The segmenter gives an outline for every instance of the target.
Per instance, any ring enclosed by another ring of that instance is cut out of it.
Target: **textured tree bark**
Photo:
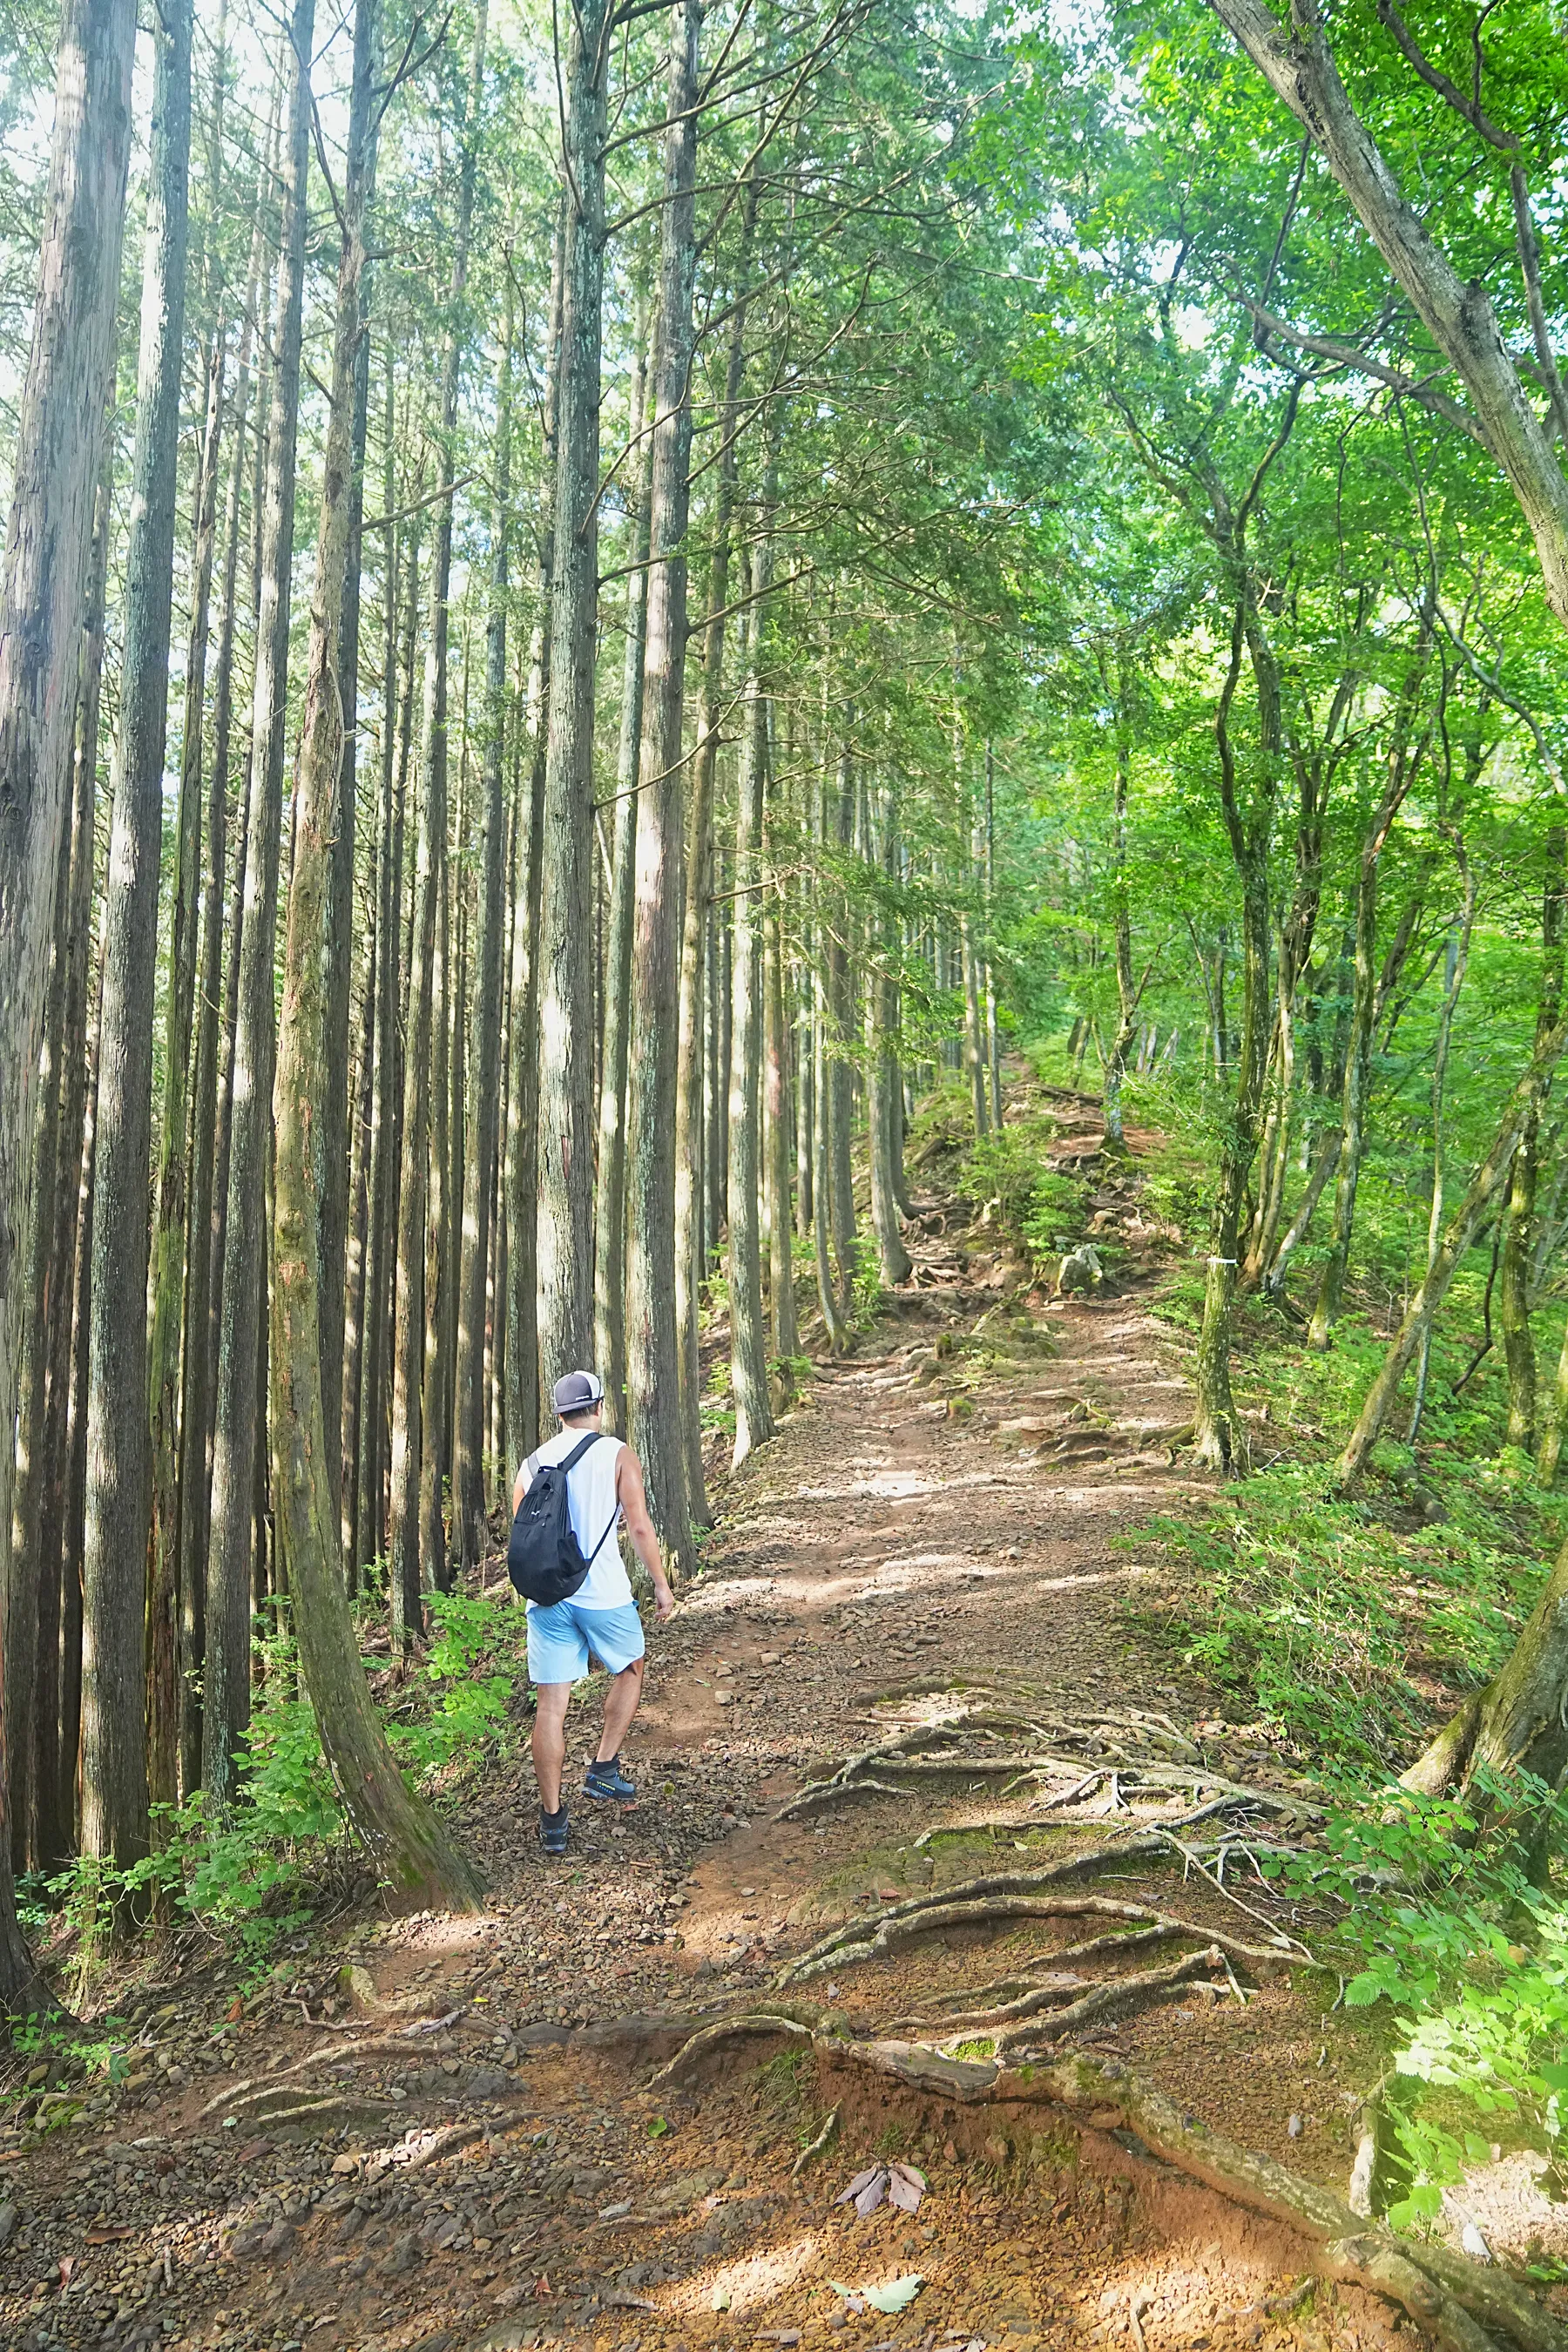
[[[1223,1131],[1196,1370],[1195,1452],[1206,1465],[1227,1474],[1246,1459],[1230,1387],[1229,1359],[1244,1201],[1258,1140],[1268,1045],[1269,983],[1269,917],[1268,853],[1272,824],[1272,774],[1282,747],[1279,680],[1273,656],[1256,613],[1252,583],[1243,570],[1244,551],[1233,542],[1230,550],[1238,572],[1230,661],[1215,717],[1223,812],[1242,892],[1243,1003],[1233,1108]],[[1249,657],[1258,695],[1260,751],[1268,779],[1251,817],[1244,817],[1237,789],[1237,764],[1228,720],[1245,653]]]
[[[737,1469],[753,1449],[774,1433],[768,1379],[768,1335],[762,1297],[760,1219],[763,983],[763,809],[766,781],[767,715],[763,654],[773,563],[768,511],[777,492],[771,453],[762,515],[752,555],[741,762],[737,786],[731,1045],[729,1124],[729,1274],[731,1392],[737,1418],[731,1465]]]
[[[1363,1153],[1374,1031],[1383,997],[1376,962],[1378,881],[1381,858],[1394,820],[1418,772],[1426,737],[1412,740],[1420,690],[1431,651],[1433,620],[1426,614],[1415,658],[1400,691],[1385,787],[1361,845],[1357,880],[1353,959],[1354,977],[1350,1036],[1345,1065],[1342,1134],[1331,1237],[1308,1339],[1309,1346],[1325,1350],[1342,1307]]]
[[[418,1491],[420,1583],[424,1591],[447,1591],[448,1584],[445,1496],[449,1461],[450,1356],[447,1345],[447,1307],[450,1285],[452,1013],[453,973],[450,903],[453,861],[445,826],[437,853],[436,944],[431,973],[431,996],[428,1141],[426,1167],[423,1384],[421,1415],[422,1441]]]
[[[537,522],[539,604],[544,617],[532,632],[526,692],[526,788],[520,793],[514,821],[518,835],[512,905],[507,1118],[502,1174],[507,1233],[504,1374],[505,1450],[509,1475],[538,1444],[540,1423],[537,1270],[540,955],[548,729],[550,642],[548,616],[552,607],[555,481],[566,236],[563,199],[553,247],[542,417],[543,480]]]
[[[594,939],[593,922],[595,658],[596,647],[599,416],[605,240],[605,127],[610,0],[584,0],[573,12],[567,62],[563,156],[566,194],[558,401],[540,934],[537,1278],[540,1371],[546,1391],[565,1370],[584,1365],[593,1342]]]
[[[678,930],[682,877],[682,731],[686,653],[693,323],[697,86],[700,11],[696,0],[676,0],[670,17],[658,308],[649,483],[649,558],[633,942],[633,999],[636,1045],[629,1090],[627,1370],[630,1427],[647,1477],[649,1504],[663,1548],[680,1571],[692,1566],[694,1543],[689,1476],[689,1439],[676,1328],[669,1310],[677,1287],[675,1215],[679,1002]]]
[[[208,1421],[205,1514],[208,1541],[199,1567],[205,1588],[211,1573],[212,1489],[216,1460],[223,1339],[223,1291],[226,1261],[229,1180],[232,1162],[234,1091],[239,1029],[240,988],[250,851],[250,777],[255,745],[248,740],[237,798],[237,829],[226,931],[226,957],[218,1066],[208,1311]],[[262,549],[271,415],[271,320],[263,320],[258,299],[257,349],[257,425],[252,479],[247,588],[253,648],[258,642],[263,566]],[[258,174],[257,221],[265,239],[264,195],[279,179],[281,136],[282,81],[276,89],[262,173]],[[215,768],[227,738],[221,731],[226,686],[232,698],[232,671],[220,667],[215,733]],[[205,1734],[202,1731],[205,1775]]]
[[[60,27],[54,127],[31,348],[16,435],[11,509],[0,587],[0,982],[7,1048],[0,1059],[0,1588],[8,1587],[20,1319],[25,1297],[35,1087],[60,834],[68,819],[70,741],[103,406],[110,370],[131,128],[131,80],[135,25],[131,0],[69,0]],[[15,1917],[6,1781],[0,1767],[0,2001],[8,2011],[33,2011],[47,1998]]]
[[[811,926],[803,906],[803,943],[805,949],[795,968],[796,986],[793,1006],[793,1055],[795,1076],[795,1211],[797,1236],[804,1240],[811,1237],[815,1230],[814,1198],[815,1109],[814,1019],[815,985],[809,954]]]
[[[390,1553],[390,1489],[392,1395],[397,1345],[395,1313],[400,1204],[401,1117],[405,1073],[400,1055],[403,982],[408,967],[403,950],[403,919],[405,811],[412,727],[412,681],[418,613],[419,536],[415,518],[402,570],[407,574],[400,639],[388,656],[383,774],[384,822],[390,812],[390,830],[379,878],[383,911],[377,977],[377,1058],[374,1119],[372,1242],[367,1286],[370,1304],[361,1417],[362,1451],[357,1566]],[[398,563],[388,552],[388,646],[397,627]],[[389,441],[389,473],[395,462]]]
[[[449,604],[458,405],[464,343],[461,313],[467,283],[488,20],[483,0],[477,11],[463,135],[446,340],[439,439],[439,485],[426,629],[422,762],[433,859],[428,883],[437,900],[435,959],[430,968],[431,1000],[428,1139],[405,1132],[405,1181],[412,1150],[419,1153],[425,1173],[424,1379],[418,1486],[420,1578],[425,1589],[446,1590],[450,1582],[445,1500],[451,1466],[451,1376],[457,1268],[451,1245],[455,1198],[452,1166],[454,1139],[461,1136],[461,1110],[452,1108],[450,1003],[453,997],[448,845]]]
[[[720,737],[726,622],[738,469],[739,405],[744,366],[744,331],[750,306],[746,295],[758,201],[757,183],[750,179],[742,196],[735,282],[738,290],[730,323],[724,398],[715,426],[718,457],[697,733],[692,762],[681,929],[675,1160],[675,1302],[688,1499],[694,1527],[709,1523],[701,1447],[700,1334],[700,1287],[706,1270],[705,1223],[710,1222],[704,1193],[704,1075],[706,1032],[706,956],[711,888],[713,786]]]
[[[109,547],[112,523],[112,446],[105,433],[83,640],[73,757],[71,854],[60,1059],[61,1096],[49,1294],[51,1307],[46,1409],[37,1515],[39,1623],[35,1751],[28,1849],[34,1866],[53,1873],[74,1843],[74,1801],[62,1781],[62,1697],[66,1626],[73,1628],[73,1685],[79,1687],[79,1548],[67,1555],[68,1524],[75,1522],[70,1499],[72,1356],[82,1203],[82,1150],[87,1106],[89,961],[96,857],[95,817],[100,696]],[[73,1727],[67,1769],[74,1788],[76,1748]]]
[[[1568,1039],[1568,1026],[1560,1020],[1539,1044],[1531,1065],[1509,1096],[1491,1145],[1449,1222],[1401,1325],[1367,1393],[1359,1418],[1335,1465],[1335,1481],[1342,1486],[1353,1483],[1384,1425],[1407,1365],[1429,1327],[1481,1219],[1500,1196],[1526,1123],[1538,1108]]]
[[[1530,1449],[1535,1441],[1537,1376],[1535,1347],[1531,1324],[1532,1266],[1536,1242],[1540,1140],[1540,1107],[1528,1116],[1513,1163],[1500,1263],[1500,1315],[1507,1368],[1510,1407],[1504,1442],[1520,1449]],[[1536,1050],[1557,1019],[1563,992],[1564,832],[1561,824],[1548,827],[1545,845],[1547,874],[1542,902],[1542,957],[1535,1037]]]
[[[368,261],[360,272],[360,314],[353,378],[348,537],[339,653],[339,688],[345,724],[336,827],[332,845],[324,945],[326,1003],[326,1087],[314,1139],[321,1206],[321,1359],[329,1480],[342,1529],[344,1475],[352,1477],[355,1446],[345,1452],[345,1377],[350,1378],[357,1403],[357,1365],[345,1375],[345,1354],[350,1343],[347,1297],[351,1167],[355,1163],[349,1135],[351,999],[356,929],[353,892],[357,821],[357,761],[364,462],[367,441],[371,345],[368,323],[370,270]],[[380,64],[379,6],[366,5],[356,11],[345,170],[363,177],[366,213],[374,200],[377,144],[371,89]],[[343,1544],[345,1572],[353,1566]]]
[[[322,956],[336,803],[343,775],[344,711],[340,689],[344,575],[348,560],[353,464],[353,387],[364,250],[364,140],[356,166],[352,131],[344,191],[331,388],[296,809],[296,847],[288,911],[277,1076],[276,1259],[273,1301],[274,1424],[279,1548],[309,1692],[329,1764],[346,1811],[382,1880],[405,1902],[460,1911],[474,1909],[479,1897],[473,1875],[447,1843],[432,1813],[407,1790],[369,1696],[341,1570],[339,1515],[329,1477],[320,1360],[320,1208],[312,1134],[327,1079],[326,991]],[[368,32],[376,0],[357,0],[353,113],[369,122]]]
[[[100,1297],[142,1298],[146,1289],[157,928],[188,212],[192,19],[191,0],[170,0],[155,26],[153,100],[131,525],[125,590],[125,645],[104,912],[94,1232],[94,1286]],[[172,1780],[177,1716],[175,1527],[166,1524],[149,1564],[152,1499],[147,1322],[136,1313],[97,1315],[90,1328],[83,1671],[82,1851],[128,1865],[147,1852],[149,1792],[143,1630],[145,1613],[162,1746]],[[178,1234],[172,1252],[174,1297],[163,1309],[164,1355],[178,1346]],[[187,964],[194,859],[185,860],[184,926],[174,956]],[[171,1489],[174,1431],[164,1437]],[[132,1563],[151,1573],[146,1591]],[[163,1365],[153,1406],[163,1402]]]
[[[1003,1124],[1001,1059],[995,975],[992,959],[995,938],[994,748],[988,737],[985,746],[984,769],[984,904],[985,930],[985,950],[983,967],[987,1059],[993,1125],[999,1130]],[[895,1160],[900,1172],[899,1207],[908,1209],[902,1195],[901,1116],[895,1127]],[[901,1088],[897,1106],[901,1114]]]
[[[227,1808],[235,1793],[237,1761],[249,1722],[251,1580],[256,1465],[265,1433],[257,1332],[268,1275],[265,1198],[272,1138],[274,971],[285,729],[310,96],[309,82],[315,0],[295,0],[289,25],[289,75],[282,152],[283,230],[279,265],[265,488],[261,512],[259,578],[237,1029],[234,1055],[212,1484],[212,1526],[208,1560],[203,1755],[203,1783],[218,1807]]]
[[[1446,1084],[1455,1013],[1465,980],[1477,904],[1477,878],[1461,840],[1455,840],[1463,885],[1461,910],[1450,925],[1446,950],[1446,980],[1433,1055],[1431,1095],[1433,1133],[1431,1194],[1426,1265],[1429,1272],[1439,1246],[1443,1225],[1447,1171]],[[1405,1442],[1414,1447],[1419,1433],[1424,1408],[1430,1353],[1430,1323],[1419,1341],[1415,1391]],[[1560,1367],[1558,1391],[1550,1407],[1538,1469],[1542,1484],[1551,1486],[1557,1458],[1553,1430],[1559,1426],[1563,1374]]]
[[[13,1868],[19,1874],[32,1865],[37,1794],[35,1762],[40,1713],[37,1703],[45,1619],[58,1613],[58,1569],[52,1613],[45,1601],[46,1559],[39,1510],[45,1479],[48,1384],[55,1326],[61,1318],[61,1303],[55,1286],[55,1211],[65,1139],[62,1128],[63,1055],[69,935],[72,830],[62,827],[55,883],[56,917],[46,998],[33,1161],[29,1289],[23,1330],[16,1442],[9,1589],[5,1596],[4,1717],[7,1733]]]
[[[391,1133],[392,1032],[396,1003],[399,893],[394,876],[394,782],[395,773],[399,677],[398,639],[399,537],[395,522],[387,522],[383,576],[383,703],[374,883],[376,901],[375,950],[369,982],[373,1007],[366,1230],[360,1360],[360,1394],[356,1421],[358,1449],[353,1483],[353,1517],[346,1563],[352,1588],[357,1588],[360,1567],[381,1553],[384,1467],[389,1151]],[[385,514],[395,514],[396,488],[395,377],[393,348],[388,341],[383,495]]]
[[[205,676],[222,422],[225,338],[221,315],[214,330],[209,358],[206,418],[197,489],[192,620],[187,662],[172,912],[173,930],[164,1024],[164,1084],[153,1251],[153,1311],[149,1364],[152,1434],[152,1527],[148,1599],[148,1772],[153,1804],[172,1805],[178,1796],[183,1696],[196,1665],[184,1653],[181,1578],[180,1383],[186,1282],[195,1273],[191,1237],[203,1229],[187,1213],[187,1119],[195,997]]]
[[[605,956],[605,1012],[598,1133],[598,1186],[595,1211],[595,1351],[612,1426],[623,1434],[627,1431],[626,1305],[626,1121],[628,1062],[632,1017],[631,976],[640,744],[644,693],[646,587],[648,548],[647,467],[640,452],[631,459],[627,494],[628,541],[635,567],[628,577],[610,905]],[[646,427],[647,376],[647,287],[639,283],[637,346],[628,413],[629,432],[634,440]]]
[[[826,943],[827,1007],[833,1050],[826,1070],[826,1168],[828,1188],[828,1218],[837,1284],[839,1315],[846,1327],[852,1313],[858,1257],[852,1179],[852,1072],[848,1050],[854,1033],[853,984],[847,943],[848,910],[846,896],[837,893]],[[847,743],[840,753],[834,800],[834,838],[840,858],[846,857],[853,843],[855,786],[853,759]]]
[[[885,914],[880,919],[866,998],[868,1150],[872,1224],[877,1237],[881,1282],[891,1287],[909,1280],[913,1262],[903,1241],[898,1194],[897,1167],[902,1084],[897,1048],[900,1013],[897,982],[892,971],[898,945],[895,921]],[[868,819],[872,859],[890,877],[895,869],[891,794],[884,779],[868,787]]]
[[[457,1366],[458,1386],[454,1505],[458,1556],[464,1568],[476,1566],[487,1549],[487,1505],[484,1476],[486,1423],[486,1296],[497,1157],[500,1060],[495,1047],[502,1001],[506,820],[505,773],[513,298],[509,255],[497,384],[490,600],[486,638],[486,709],[482,781],[484,812],[470,1055],[474,1105],[465,1177]]]
[[[445,1537],[441,1489],[445,1465],[439,1455],[438,1365],[431,1362],[431,1335],[441,1313],[441,1199],[447,1173],[431,1132],[437,1032],[435,1014],[447,826],[447,650],[456,422],[462,351],[458,313],[466,284],[487,21],[483,5],[477,15],[445,336],[434,546],[430,573],[421,734],[423,786],[415,878],[416,904],[405,1040],[398,1233],[390,1517],[388,1538],[391,1613],[395,1639],[405,1649],[422,1625],[421,1587],[445,1581]]]
[[[1127,712],[1130,681],[1124,673],[1118,680],[1116,743],[1113,771],[1111,888],[1118,1024],[1105,1062],[1102,1085],[1104,1135],[1108,1149],[1125,1149],[1121,1097],[1127,1057],[1136,1032],[1138,996],[1133,974],[1131,901],[1127,867],[1127,811],[1131,733]]]
[[[1289,25],[1282,24],[1264,0],[1210,0],[1210,5],[1317,145],[1404,293],[1470,396],[1472,428],[1503,471],[1534,541],[1548,600],[1560,620],[1568,625],[1568,486],[1559,464],[1552,426],[1537,414],[1518,362],[1505,343],[1488,294],[1479,279],[1465,280],[1433,238],[1416,205],[1408,201],[1346,92],[1316,9],[1294,8]]]
[[[231,412],[234,451],[226,503],[220,623],[215,670],[214,745],[206,823],[201,936],[202,969],[197,1006],[179,1449],[181,1658],[180,1784],[186,1795],[201,1783],[201,1692],[205,1635],[205,1581],[210,1519],[209,1452],[212,1396],[210,1328],[223,946],[223,917],[233,702],[233,674],[241,494],[245,464],[251,344],[261,276],[261,203],[258,198]]]
[[[792,1033],[786,1016],[781,887],[773,880],[766,898],[765,1036],[765,1089],[769,1234],[769,1297],[773,1354],[784,1369],[785,1385],[794,1383],[790,1367],[800,1352],[793,1260],[794,1228],[791,1194],[793,1158],[791,1061]]]
[[[966,909],[960,916],[960,951],[964,1006],[964,1057],[969,1081],[972,1116],[976,1137],[984,1139],[989,1131],[988,1089],[981,1005],[979,963],[974,946],[973,916]]]

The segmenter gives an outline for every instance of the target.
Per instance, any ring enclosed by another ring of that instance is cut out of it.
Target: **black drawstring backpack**
[[[530,1458],[531,1480],[515,1514],[506,1559],[510,1583],[524,1599],[542,1606],[551,1606],[574,1595],[585,1580],[595,1559],[620,1517],[618,1501],[608,1526],[586,1558],[569,1517],[568,1474],[604,1433],[589,1433],[561,1463],[539,1465],[537,1454]]]

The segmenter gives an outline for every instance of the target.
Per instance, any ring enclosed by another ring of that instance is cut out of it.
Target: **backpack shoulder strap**
[[[556,1465],[563,1475],[569,1474],[588,1450],[603,1437],[605,1433],[591,1432],[579,1442],[570,1454]]]
[[[622,1515],[622,1506],[617,1493],[614,1501],[611,1518],[589,1556],[590,1568],[619,1522]],[[601,1436],[608,1433],[599,1433]]]

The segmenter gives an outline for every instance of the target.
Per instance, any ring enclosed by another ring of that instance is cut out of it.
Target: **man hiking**
[[[596,1375],[579,1370],[556,1382],[552,1401],[562,1429],[522,1464],[513,1488],[514,1517],[539,1472],[579,1455],[566,1475],[567,1513],[588,1573],[567,1598],[548,1604],[528,1601],[528,1668],[537,1694],[531,1748],[540,1801],[539,1839],[545,1854],[558,1857],[567,1850],[569,1823],[561,1789],[565,1758],[565,1720],[573,1685],[598,1660],[611,1676],[597,1752],[585,1775],[584,1792],[595,1801],[630,1802],[637,1790],[620,1767],[619,1748],[640,1704],[645,1642],[641,1621],[614,1531],[623,1520],[652,1581],[658,1620],[667,1620],[675,1605],[647,1507],[642,1466],[628,1446],[603,1431],[604,1389]]]

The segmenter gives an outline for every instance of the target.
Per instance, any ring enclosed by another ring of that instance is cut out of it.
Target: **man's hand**
[[[658,1618],[661,1624],[668,1621],[675,1609],[675,1596],[668,1583],[662,1576],[655,1580],[655,1601]]]

